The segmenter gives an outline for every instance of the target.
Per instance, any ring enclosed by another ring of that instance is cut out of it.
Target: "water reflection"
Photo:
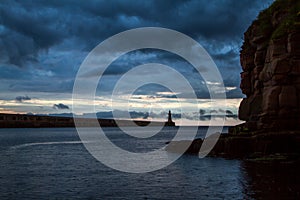
[[[244,182],[242,183],[244,188],[244,194],[249,197],[249,199],[253,198],[254,199],[300,199],[300,175],[299,171],[300,167],[300,163],[287,163],[283,164],[277,163],[257,163],[246,161],[241,163],[241,167],[244,173]]]

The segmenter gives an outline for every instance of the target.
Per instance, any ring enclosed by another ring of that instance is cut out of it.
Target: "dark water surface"
[[[74,128],[46,128],[44,129],[0,129],[0,199],[134,199],[295,199],[299,198],[300,184],[299,166],[289,164],[283,165],[257,164],[234,160],[228,160],[220,158],[208,158],[200,159],[195,156],[183,156],[171,165],[160,170],[142,174],[136,174],[120,172],[109,168],[92,157],[82,144]],[[128,137],[117,128],[105,128],[106,133],[113,142],[125,149],[137,152],[149,151],[164,146],[165,142],[170,140],[177,129],[166,129],[156,136],[145,140],[134,140]],[[197,131],[199,137],[203,136],[206,128],[201,128]]]

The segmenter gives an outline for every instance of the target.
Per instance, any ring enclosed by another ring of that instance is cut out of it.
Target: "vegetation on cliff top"
[[[300,0],[276,0],[270,7],[260,12],[257,18],[248,29],[245,33],[250,33],[254,26],[258,27],[257,28],[257,34],[266,38],[265,44],[268,44],[270,40],[281,38],[282,36],[286,35],[290,32],[297,30],[300,30]],[[246,37],[243,45],[241,49],[250,49],[249,41],[245,40],[247,39]]]
[[[295,30],[299,30],[300,26],[300,1],[298,0],[276,0],[270,7],[260,12],[257,21],[260,28],[261,33],[263,34],[267,32],[272,33],[270,39],[275,39],[279,38],[283,36],[288,32]],[[278,23],[276,23],[276,20],[278,20]],[[278,19],[275,18],[277,17]]]

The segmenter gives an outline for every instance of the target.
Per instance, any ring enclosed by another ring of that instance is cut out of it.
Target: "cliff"
[[[278,161],[297,160],[300,162],[300,55],[300,0],[277,0],[267,9],[261,12],[258,17],[247,30],[244,35],[244,41],[240,54],[240,60],[243,72],[241,74],[241,82],[240,86],[242,91],[246,96],[242,101],[239,108],[239,118],[247,122],[243,124],[230,128],[228,134],[221,135],[218,141],[212,150],[209,155],[233,158],[249,158],[256,160]],[[191,154],[198,154],[203,141],[197,138],[185,152]],[[173,143],[166,148],[167,151],[176,152],[180,152],[182,146],[186,141],[173,142]]]
[[[269,158],[275,155],[300,158],[300,0],[276,0],[270,7],[260,13],[256,20],[254,21],[244,34],[244,41],[240,53],[240,60],[242,68],[240,89],[247,96],[242,101],[239,108],[239,118],[246,123],[230,129],[229,134],[225,136],[221,136],[218,142],[210,153],[213,156],[242,157],[251,157],[258,158],[265,157]]]
[[[240,60],[243,72],[241,74],[241,86],[242,92],[247,96],[242,101],[239,108],[239,119],[246,121],[245,126],[248,130],[285,130],[289,129],[294,130],[300,128],[300,31],[300,0],[277,0],[267,9],[261,12],[258,17],[247,30],[244,35],[244,41],[240,55]]]

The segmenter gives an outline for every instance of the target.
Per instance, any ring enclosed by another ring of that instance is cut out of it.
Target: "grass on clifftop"
[[[256,21],[258,23],[261,34],[267,35],[271,34],[269,39],[276,39],[281,37],[288,33],[287,32],[300,29],[300,1],[298,0],[276,0],[270,7],[260,12],[260,13]],[[272,22],[274,19],[272,18],[276,15],[276,11],[279,14],[281,18],[280,22],[277,26],[273,27]]]

